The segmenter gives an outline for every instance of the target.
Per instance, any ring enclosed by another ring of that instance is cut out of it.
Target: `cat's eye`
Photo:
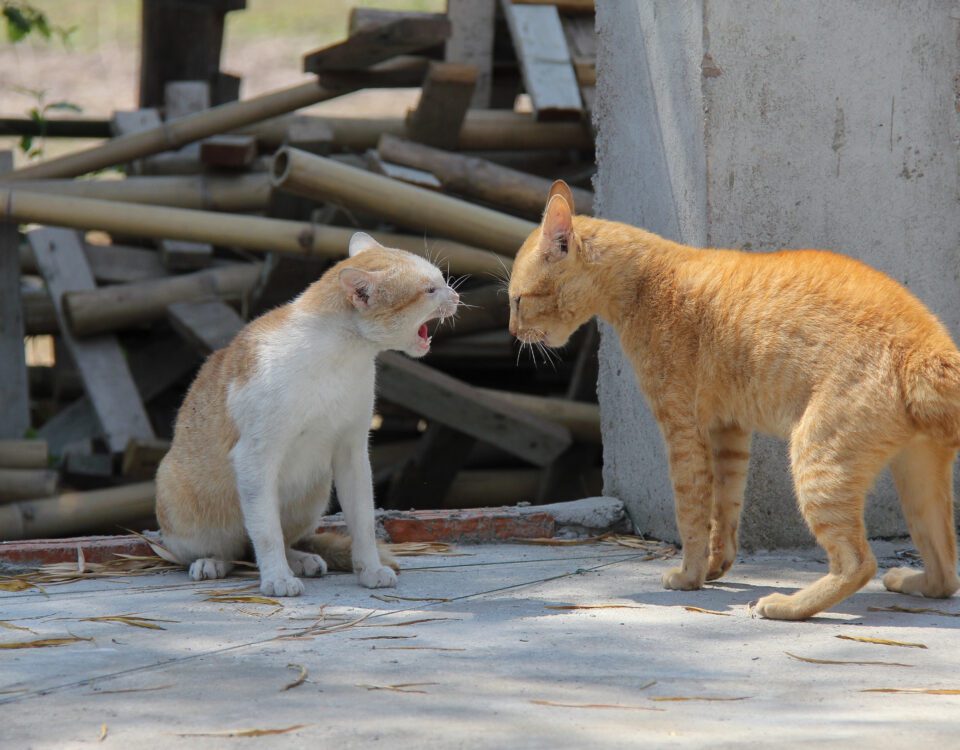
[[[437,292],[437,287],[431,286],[425,291],[429,294],[433,294]]]

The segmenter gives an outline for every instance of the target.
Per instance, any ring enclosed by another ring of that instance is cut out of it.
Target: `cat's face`
[[[448,284],[440,269],[417,255],[398,249],[386,248],[364,233],[356,233],[350,242],[350,259],[342,263],[339,272],[340,284],[357,314],[357,325],[362,335],[381,349],[399,350],[418,358],[429,352],[431,339],[427,325],[430,321],[452,317],[456,312],[460,297]]]
[[[532,232],[519,251],[514,262],[509,285],[510,315],[509,332],[526,345],[541,343],[551,347],[563,346],[574,331],[589,318],[586,302],[591,292],[581,271],[584,260],[582,243],[573,228],[573,198],[566,184],[559,180],[552,188],[541,226]]]

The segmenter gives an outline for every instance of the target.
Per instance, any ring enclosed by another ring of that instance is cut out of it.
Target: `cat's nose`
[[[517,336],[517,325],[512,315],[509,320],[508,329],[510,334],[515,337]]]
[[[456,291],[450,290],[450,302],[454,305],[458,305],[460,301],[459,295]]]

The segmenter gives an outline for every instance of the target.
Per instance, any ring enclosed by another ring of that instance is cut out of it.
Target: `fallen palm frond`
[[[662,712],[664,709],[654,707],[633,705],[617,704],[579,703],[568,703],[545,700],[534,699],[529,702],[536,705],[555,707],[582,709],[602,709],[625,710],[658,711]]]
[[[573,604],[569,605],[546,605],[545,608],[551,610],[583,610],[606,609],[639,609],[644,607],[641,605],[607,604]]]
[[[960,695],[960,689],[938,689],[934,688],[930,689],[918,688],[876,688],[862,690],[859,692],[882,693],[898,693],[917,694],[940,695]]]
[[[128,693],[151,692],[170,688],[174,686],[173,684],[165,684],[161,685],[141,688],[133,688],[106,690],[96,690],[88,694],[91,695],[122,694]]]
[[[300,640],[340,631],[351,628],[360,626],[359,624],[373,615],[376,611],[371,611],[358,618],[347,622],[338,622],[333,624],[321,626],[319,624],[302,629],[287,635],[276,636],[276,640]]]
[[[447,555],[448,556],[471,556],[467,553],[455,552],[452,544],[444,542],[400,542],[396,543],[391,543],[386,545],[387,549],[395,556]]]
[[[169,623],[178,623],[179,621],[167,619],[141,617],[133,613],[129,614],[108,616],[102,616],[79,618],[80,621],[91,622],[116,623],[123,624],[133,627],[156,630],[165,630],[167,629],[154,623],[162,622]]]
[[[181,565],[171,563],[156,556],[118,555],[114,559],[101,563],[81,561],[44,564],[34,571],[21,576],[33,584],[44,583],[53,584],[68,583],[80,580],[112,577],[148,575],[182,569]]]
[[[373,646],[372,649],[377,650],[423,650],[447,652],[463,652],[468,650],[464,648],[442,647],[420,646]]]
[[[195,593],[208,596],[228,596],[237,594],[242,592],[255,590],[259,588],[259,584],[255,583],[243,586],[220,589],[212,589],[200,590]]]
[[[597,536],[575,539],[543,538],[511,538],[509,541],[516,543],[544,546],[579,546],[593,544],[607,539],[614,535],[611,531]]]
[[[788,652],[783,652],[789,657],[796,660],[808,663],[827,665],[847,665],[880,666],[912,667],[915,665],[909,664],[897,663],[878,661],[835,660],[827,660],[808,657],[804,657]]]
[[[349,640],[365,641],[368,640],[388,640],[411,639],[416,638],[416,635],[379,635],[377,636],[354,637]]]
[[[903,642],[891,640],[875,638],[843,635],[834,636],[839,639],[847,640],[878,645],[882,645],[904,647],[927,649],[927,646],[921,643]]]
[[[929,614],[952,617],[960,617],[960,612],[951,612],[939,609],[931,608],[921,608],[905,607],[897,605],[891,605],[893,606],[879,607],[872,606],[868,607],[868,611],[877,612],[890,612],[920,614]]]
[[[684,606],[683,608],[687,611],[697,613],[713,615],[724,616],[731,616],[731,613],[724,612],[706,609],[694,606]]]
[[[228,730],[205,732],[176,733],[176,736],[187,737],[255,737],[285,734],[310,726],[309,724],[297,724],[287,727],[266,729],[252,728],[248,729]]]
[[[17,592],[34,588],[40,588],[36,584],[31,582],[21,576],[19,577],[0,577],[0,591]]]
[[[393,623],[379,623],[363,626],[366,627],[400,627],[438,621],[461,621],[463,618],[423,618]]]
[[[607,544],[612,544],[633,549],[638,549],[651,552],[656,557],[668,558],[677,554],[677,547],[667,543],[653,540],[646,540],[639,536],[622,534],[611,534],[605,536],[600,543]]]
[[[108,727],[106,723],[103,723],[101,726],[98,741],[103,742],[106,738],[108,734]]]
[[[414,682],[410,683],[403,683],[391,685],[376,685],[358,684],[357,687],[361,687],[371,691],[376,691],[380,690],[407,693],[414,693],[425,694],[428,692],[424,690],[413,689],[413,688],[437,685],[440,683],[432,682]]]
[[[718,702],[732,702],[746,700],[752,696],[730,697],[694,696],[656,696],[650,698],[651,701],[660,702],[676,702],[695,701]]]
[[[25,631],[36,634],[37,633],[28,627],[16,625],[10,622],[0,620],[0,627],[7,629],[14,630]]]
[[[299,674],[296,679],[281,688],[281,692],[290,690],[301,685],[306,681],[308,674],[307,669],[301,665],[292,663],[287,665],[288,668],[295,669],[299,669]]]
[[[0,695],[7,695],[21,693],[26,692],[30,689],[25,687],[23,688],[18,688],[0,689]]]
[[[43,638],[30,641],[14,642],[0,642],[0,649],[19,649],[63,646],[78,642],[85,641],[89,642],[95,640],[91,637],[87,637],[69,636],[70,637],[52,638]]]
[[[418,602],[448,602],[452,599],[440,597],[407,597],[392,595],[386,595],[374,594],[370,597],[385,602],[405,601]]]
[[[203,600],[218,603],[234,603],[261,604],[282,607],[282,603],[272,598],[256,595],[226,594],[220,594],[218,595],[208,596]]]

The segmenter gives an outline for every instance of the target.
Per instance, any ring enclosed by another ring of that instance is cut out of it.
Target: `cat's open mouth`
[[[425,352],[429,350],[432,338],[429,334],[427,323],[423,322],[420,326],[417,332],[417,346]]]

